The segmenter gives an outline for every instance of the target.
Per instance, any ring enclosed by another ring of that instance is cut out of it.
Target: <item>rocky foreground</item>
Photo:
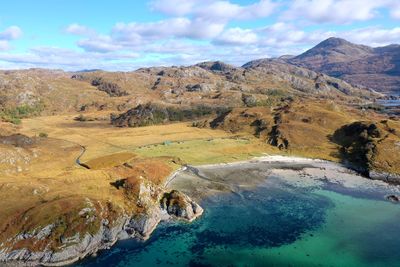
[[[63,247],[55,251],[48,246],[43,249],[35,252],[25,248],[18,249],[2,248],[0,251],[0,266],[60,266],[70,264],[79,260],[89,255],[95,255],[97,251],[110,248],[113,244],[119,240],[131,238],[142,240],[146,240],[161,221],[174,220],[181,220],[190,222],[202,215],[203,210],[198,204],[185,194],[175,190],[170,192],[166,192],[160,195],[159,203],[149,207],[143,212],[130,216],[126,214],[115,219],[113,223],[106,219],[102,219],[99,230],[93,234],[86,233],[83,237],[78,233],[71,237],[62,240]],[[32,233],[21,233],[8,241],[16,242],[26,239],[34,239],[38,243],[48,242],[45,240],[50,236],[56,225],[50,224],[43,228],[39,229]],[[141,197],[138,201],[147,202],[153,188],[141,186]],[[90,212],[87,208],[81,210],[79,214],[86,217],[90,221]]]

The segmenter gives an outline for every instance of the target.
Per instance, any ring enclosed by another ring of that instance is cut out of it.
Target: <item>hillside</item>
[[[130,237],[146,239],[162,219],[177,219],[191,221],[201,215],[202,209],[185,194],[165,189],[169,179],[177,169],[197,164],[222,163],[249,159],[266,154],[297,155],[341,162],[372,178],[398,183],[400,171],[399,155],[400,127],[397,117],[377,112],[369,106],[380,94],[353,86],[339,79],[288,63],[281,59],[252,61],[239,68],[217,61],[182,67],[162,67],[144,68],[129,72],[86,71],[73,73],[56,70],[32,69],[0,72],[0,204],[0,262],[57,265],[68,264],[112,245],[117,239]]]
[[[360,85],[384,93],[389,94],[400,95],[400,45],[390,45],[383,47],[372,48],[367,46],[354,44],[343,39],[337,38],[329,38],[300,55],[286,60],[289,63],[300,66],[319,72],[342,79],[354,85]]]
[[[134,108],[138,105],[151,102],[174,107],[187,107],[201,105],[239,107],[245,105],[262,105],[273,102],[283,96],[315,96],[359,103],[380,96],[369,91],[357,88],[337,79],[285,63],[283,60],[263,60],[249,63],[242,67],[236,67],[220,62],[206,62],[186,67],[163,67],[145,68],[130,72],[119,72],[91,71],[72,73],[56,70],[35,69],[8,71],[0,71],[0,115],[5,121],[17,122],[23,118],[41,115],[61,114],[85,111],[106,111],[118,113]]]
[[[221,129],[231,133],[238,134],[248,133],[260,139],[264,142],[279,149],[283,152],[295,155],[338,161],[372,178],[385,180],[398,183],[400,175],[400,159],[391,155],[397,155],[400,151],[400,125],[398,121],[390,120],[372,111],[367,112],[338,104],[332,101],[320,100],[299,100],[285,99],[272,109],[262,107],[238,108],[208,120],[198,122],[195,126],[216,129]]]

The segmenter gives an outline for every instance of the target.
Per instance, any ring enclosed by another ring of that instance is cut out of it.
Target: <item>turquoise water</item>
[[[278,178],[272,178],[253,190],[240,189],[237,193],[222,194],[208,198],[201,203],[205,210],[204,216],[193,223],[162,223],[147,242],[140,242],[129,240],[120,242],[110,250],[102,252],[95,258],[88,259],[75,266],[197,266],[376,266],[400,266],[400,206],[386,201],[383,192],[357,190],[329,184],[319,187],[298,188],[288,184]]]

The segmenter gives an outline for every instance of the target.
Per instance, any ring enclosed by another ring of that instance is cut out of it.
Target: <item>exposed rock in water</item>
[[[117,241],[127,218],[121,217],[112,227],[109,225],[107,220],[103,220],[99,230],[96,234],[93,235],[87,234],[81,237],[77,234],[76,238],[71,238],[63,240],[63,249],[56,251],[47,248],[41,251],[31,251],[25,248],[10,251],[5,248],[0,250],[0,266],[58,266],[70,264],[79,260],[90,254],[95,254],[98,250],[107,249]],[[44,231],[42,229],[36,236],[40,238],[39,234]],[[25,237],[19,237],[23,239]]]
[[[392,202],[396,203],[400,202],[400,196],[396,195],[390,195],[386,196],[386,199]]]
[[[198,217],[203,213],[203,209],[195,202],[186,195],[176,190],[174,190],[169,193],[165,193],[161,201],[161,208],[167,211],[167,213],[173,216],[187,220],[192,221]]]
[[[107,249],[111,247],[115,242],[122,239],[133,238],[144,240],[148,239],[161,220],[182,219],[191,222],[203,213],[203,209],[186,195],[176,190],[163,194],[159,187],[152,186],[150,183],[143,181],[138,182],[137,190],[133,190],[129,184],[129,178],[120,184],[126,190],[132,190],[131,194],[138,194],[139,205],[143,208],[141,211],[129,216],[124,213],[120,214],[117,218],[112,221],[103,218],[100,221],[99,229],[93,233],[85,232],[80,233],[76,232],[74,236],[62,236],[59,240],[61,244],[57,247],[46,245],[46,241],[59,229],[56,223],[48,225],[40,229],[36,229],[31,233],[22,233],[9,240],[17,242],[33,240],[35,244],[44,242],[45,246],[34,249],[25,246],[13,248],[0,244],[0,266],[58,266],[70,264],[79,260],[87,256],[96,254],[98,250]],[[79,214],[81,219],[87,218],[86,214],[96,214],[95,207],[82,209]]]

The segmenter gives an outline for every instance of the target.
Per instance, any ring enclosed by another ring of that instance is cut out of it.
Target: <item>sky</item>
[[[100,69],[115,71],[128,71],[143,67],[155,66],[188,65],[200,62],[220,60],[235,65],[241,65],[253,59],[299,54],[330,37],[340,37],[352,42],[376,47],[400,42],[400,0],[153,0],[147,1],[117,0],[3,0],[0,9],[0,69],[17,69],[37,67],[69,70]]]

